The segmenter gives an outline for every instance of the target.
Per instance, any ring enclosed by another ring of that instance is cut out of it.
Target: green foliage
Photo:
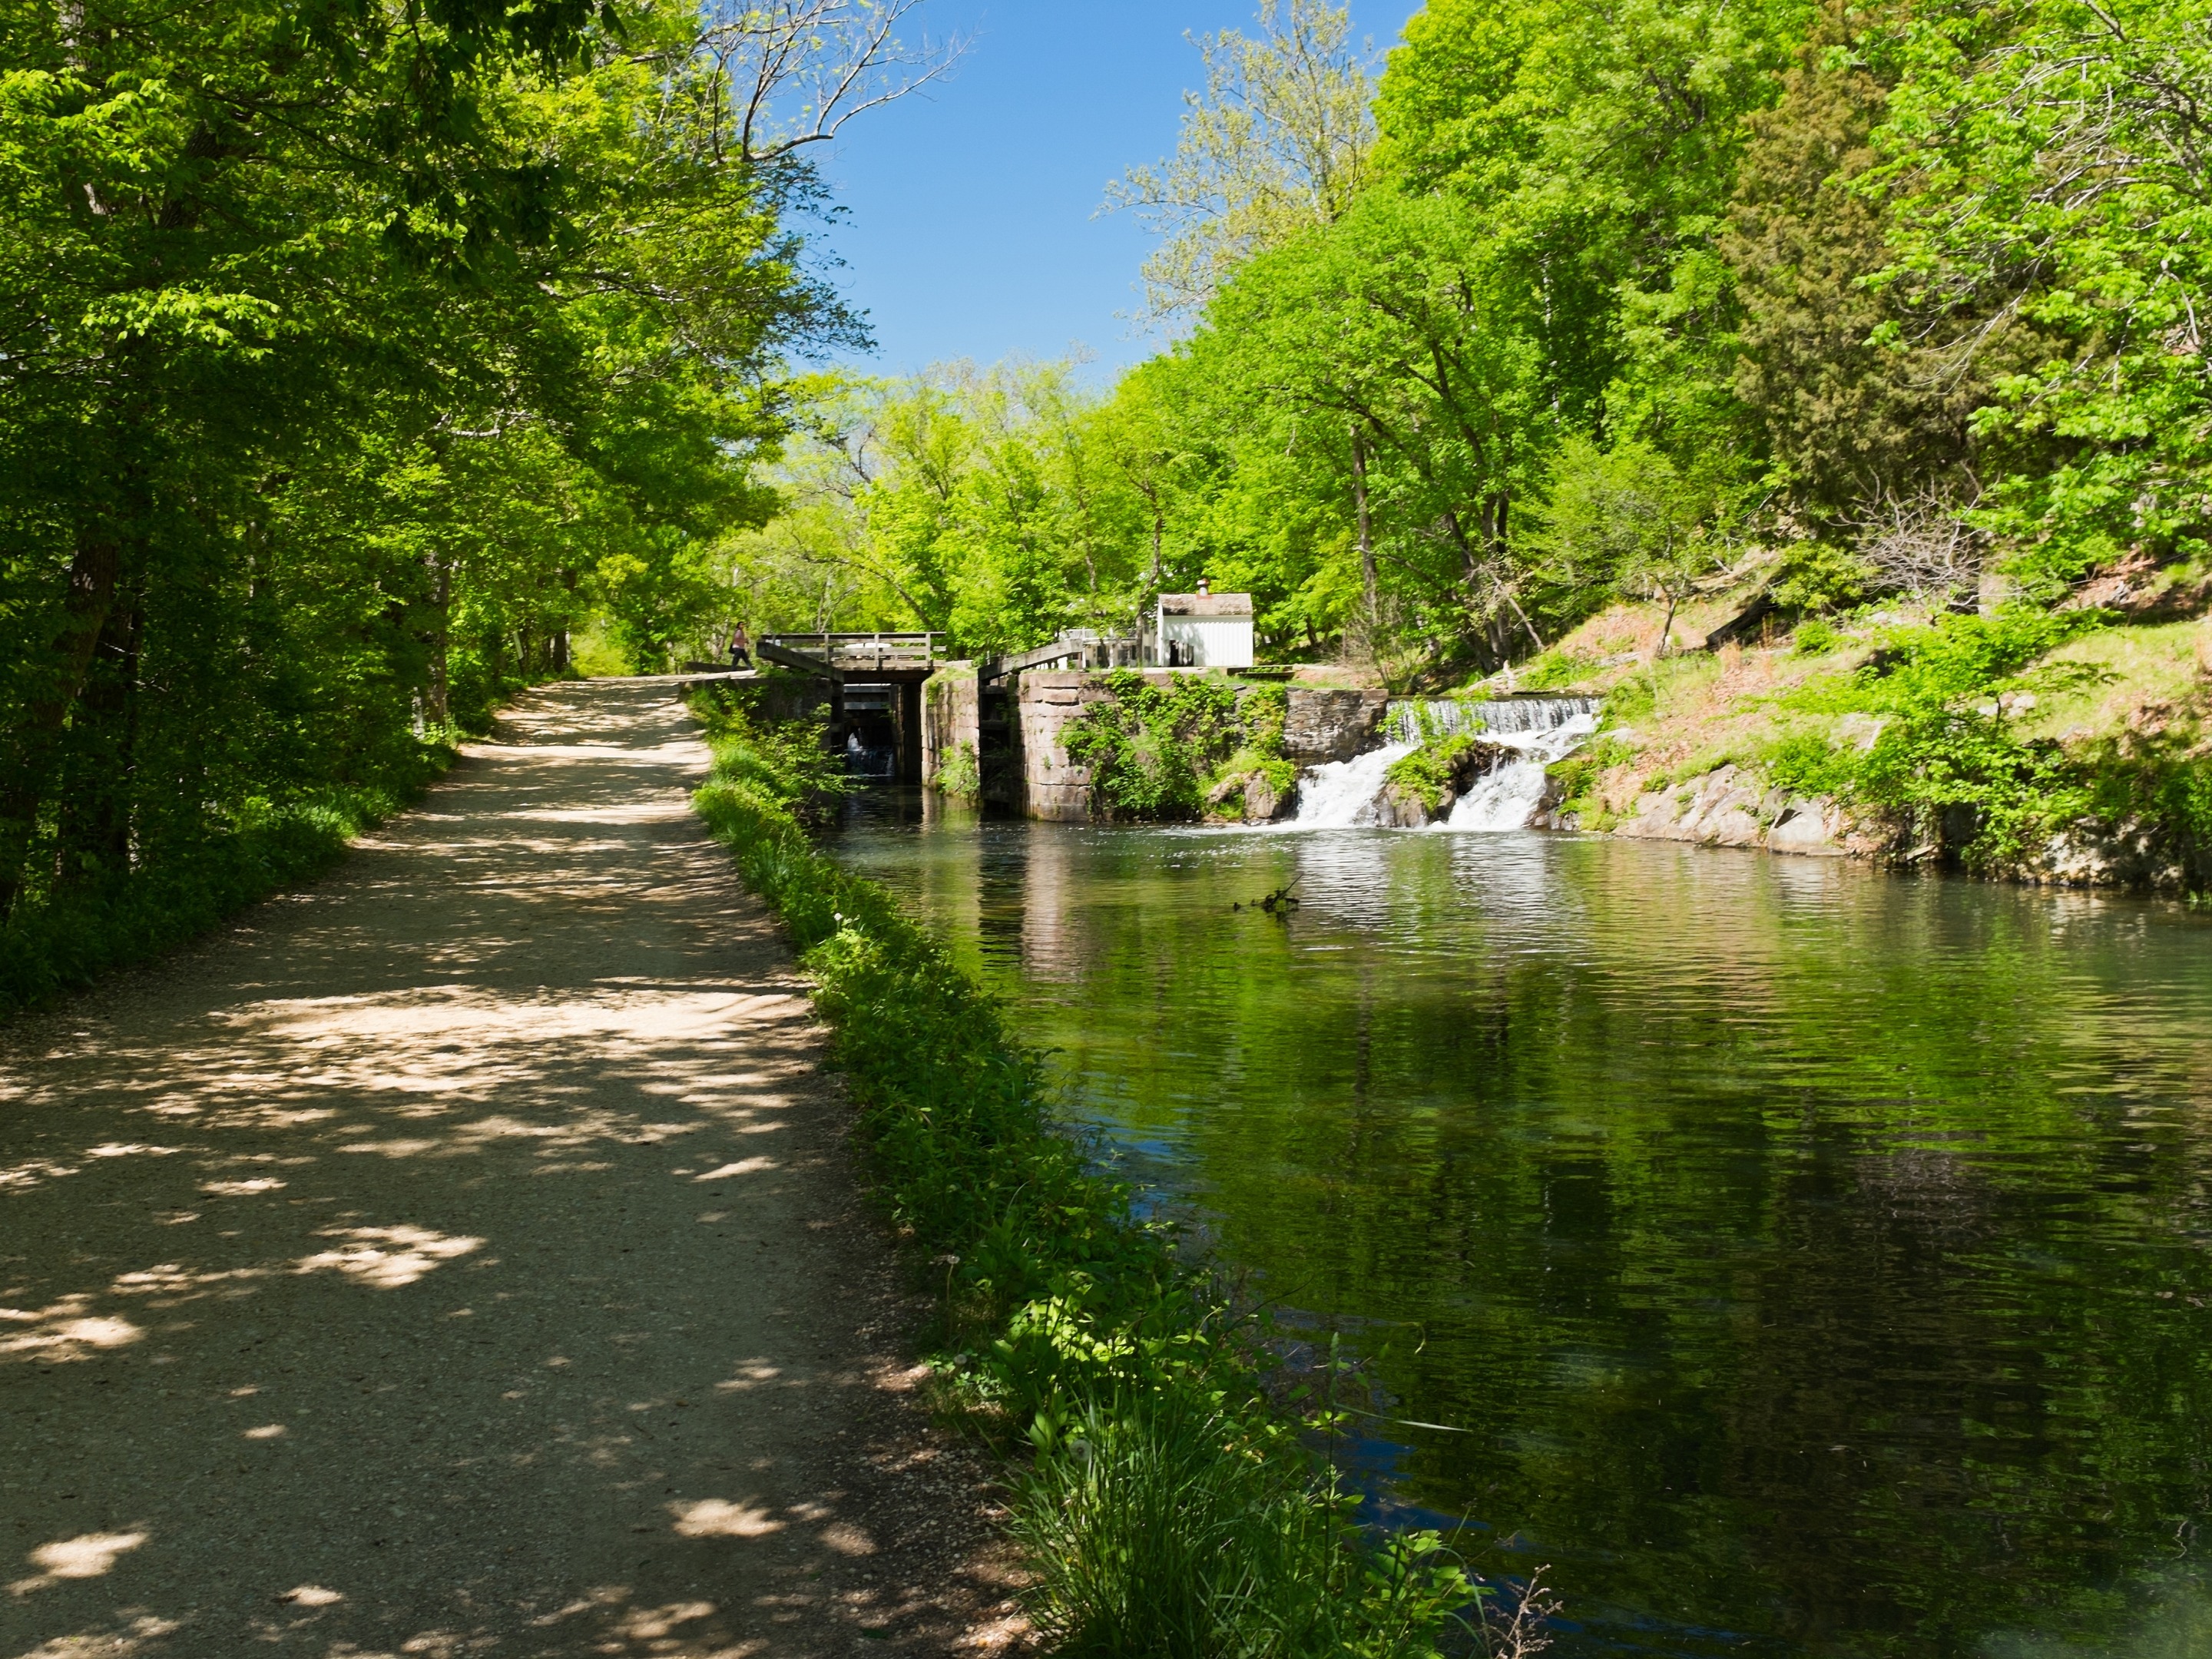
[[[1887,261],[1888,203],[1852,185],[1880,161],[1873,139],[1899,76],[1888,10],[1855,11],[1828,0],[1783,82],[1778,103],[1753,116],[1723,240],[1743,313],[1734,387],[1757,420],[1790,499],[1832,538],[1795,547],[1784,604],[1806,611],[1851,602],[1866,583],[1834,543],[1873,503],[1910,496],[1923,482],[1973,464],[1970,415],[1987,394],[1983,375],[1940,352],[1954,329],[1907,345],[1875,337],[1897,320],[1893,295],[1868,282]]]
[[[1800,656],[1820,656],[1833,651],[1843,642],[1843,637],[1829,622],[1814,616],[1800,623],[1792,634],[1792,653]]]
[[[764,719],[760,708],[768,697],[763,687],[721,682],[695,693],[690,705],[707,732],[718,754],[718,778],[788,804],[789,809],[804,821],[821,818],[854,787],[840,755],[829,745],[827,714],[778,720]]]
[[[958,799],[973,802],[980,799],[982,781],[979,757],[974,744],[963,741],[941,762],[934,785],[942,793]]]
[[[1419,800],[1429,813],[1435,813],[1446,791],[1456,788],[1457,773],[1470,752],[1480,747],[1480,741],[1473,732],[1464,731],[1431,738],[1393,763],[1385,772],[1386,782]]]
[[[1863,748],[1837,744],[1815,733],[1793,732],[1777,741],[1761,763],[1777,784],[1803,793],[1832,795],[1875,809],[1892,821],[1903,843],[1957,856],[1971,868],[1999,869],[2018,861],[2040,838],[2089,817],[2111,820],[2112,812],[2100,810],[2100,769],[2084,757],[2069,755],[2053,739],[2022,736],[2008,706],[2023,695],[2046,696],[2093,682],[2098,672],[2082,664],[2042,661],[2052,649],[2097,624],[2094,614],[2045,612],[2019,605],[1990,616],[1948,616],[1931,626],[1889,630],[1869,663],[1848,678],[1812,682],[1788,701],[1802,711],[1879,716],[1873,742]]]
[[[1537,527],[1523,538],[1538,563],[1533,576],[1555,595],[1547,611],[1565,619],[1583,613],[1617,593],[1667,601],[1669,612],[1716,564],[1712,546],[1701,533],[1717,501],[1711,486],[1685,476],[1668,456],[1640,440],[1624,439],[1607,453],[1583,436],[1569,437],[1553,457],[1550,499],[1532,513]]]
[[[1362,1542],[1343,1492],[1267,1407],[1251,1347],[1159,1230],[1133,1218],[1127,1189],[1086,1170],[1077,1146],[1052,1128],[1042,1059],[1010,1038],[1000,1012],[879,885],[846,872],[812,848],[790,809],[803,788],[793,746],[717,709],[717,770],[694,803],[799,948],[860,1115],[860,1139],[884,1209],[940,1297],[941,1366],[988,1417],[1025,1431],[1036,1461],[1018,1486],[1014,1528],[1035,1553],[1034,1614],[1073,1652],[1429,1655],[1472,1592],[1426,1536],[1375,1553]]]
[[[1773,783],[1796,794],[1851,799],[1859,779],[1856,757],[1817,732],[1795,732],[1775,740],[1759,757],[1762,769]]]
[[[269,824],[349,822],[410,786],[424,750],[489,725],[493,707],[520,685],[566,673],[570,632],[600,612],[637,666],[660,668],[708,623],[699,550],[775,506],[752,475],[783,431],[781,355],[792,345],[857,339],[851,320],[801,268],[786,220],[816,189],[805,168],[733,144],[727,61],[707,47],[697,9],[664,0],[501,10],[472,6],[300,8],[264,0],[203,8],[104,1],[0,9],[0,916],[18,938],[64,938],[86,914],[139,917],[76,931],[167,939],[311,858],[255,851]],[[306,828],[277,836],[286,848],[329,839]]]
[[[1793,542],[1786,550],[1781,566],[1769,592],[1778,606],[1804,614],[1844,610],[1865,598],[1872,584],[1872,574],[1867,565],[1852,552],[1823,541],[1808,539]]]
[[[1547,776],[1560,799],[1560,812],[1576,815],[1584,829],[1599,829],[1604,826],[1594,821],[1598,808],[1590,793],[1601,774],[1634,758],[1635,750],[1614,738],[1600,736],[1547,769]]]
[[[1039,1436],[1036,1466],[1023,1485],[1015,1527],[1040,1575],[1030,1600],[1054,1653],[1108,1659],[1140,1654],[1168,1659],[1212,1659],[1212,1656],[1427,1655],[1457,1610],[1475,1601],[1478,1591],[1458,1569],[1436,1561],[1434,1534],[1415,1534],[1362,1557],[1339,1544],[1354,1504],[1350,1495],[1316,1489],[1290,1449],[1285,1427],[1186,1389],[1100,1401]]]
[[[1248,693],[1248,702],[1261,713],[1249,721],[1234,686],[1214,677],[1177,673],[1156,684],[1134,670],[1118,670],[1107,676],[1108,698],[1093,704],[1063,729],[1062,743],[1073,763],[1090,769],[1094,795],[1112,818],[1156,823],[1194,818],[1203,807],[1206,784],[1224,759],[1243,745],[1261,748],[1267,742],[1271,713],[1273,739],[1278,755],[1286,693],[1278,686]]]
[[[1548,651],[1516,669],[1516,683],[1520,689],[1529,690],[1559,690],[1579,684],[1598,671],[1598,663],[1554,649]]]
[[[2203,1],[2094,6],[2071,0],[2036,1],[1960,17],[1932,14],[1902,30],[1897,49],[1905,70],[1875,140],[1887,163],[1867,175],[1865,189],[1896,194],[1892,259],[1882,275],[1899,312],[1893,338],[1962,313],[2018,318],[2028,337],[1991,367],[1990,395],[1972,416],[1977,434],[2004,462],[1982,520],[2010,544],[2006,566],[2033,597],[2053,599],[2090,568],[2131,548],[2166,559],[2201,533],[2203,491],[2212,471],[2212,396],[2198,368],[2200,322],[2211,294],[2202,158],[2191,132],[2212,83]],[[1978,364],[1989,356],[1979,336],[1968,336],[1954,355]]]
[[[380,785],[306,792],[282,803],[258,797],[241,803],[231,822],[204,837],[187,855],[143,872],[72,886],[44,904],[22,906],[0,929],[0,1017],[33,1006],[59,993],[84,987],[113,969],[147,959],[191,940],[239,909],[317,875],[342,856],[348,842],[402,808],[452,760],[453,750],[428,744],[397,757]]]

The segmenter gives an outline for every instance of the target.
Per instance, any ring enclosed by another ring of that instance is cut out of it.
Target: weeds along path
[[[263,906],[198,949],[0,1031],[0,1656],[732,1656],[945,1651],[991,1640],[1001,1607],[975,1462],[931,1436],[899,1352],[913,1306],[897,1297],[884,1243],[857,1205],[840,1097],[819,1074],[820,1039],[784,945],[686,805],[708,757],[667,684],[601,682],[533,693],[415,810],[368,840],[322,884]]]

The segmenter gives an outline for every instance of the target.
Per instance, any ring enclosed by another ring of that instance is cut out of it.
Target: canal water
[[[1319,1347],[1335,1333],[1375,1383],[1364,1434],[1337,1449],[1385,1521],[1455,1526],[1474,1566],[1513,1579],[1540,1565],[1566,1604],[1555,1655],[2186,1656],[2212,1650],[2212,921],[2167,903],[1887,875],[1840,863],[1540,834],[1133,830],[980,821],[886,790],[858,803],[836,850],[926,915],[1055,1059],[1068,1118],[1092,1128],[1152,1200],[1191,1216],[1212,1249]],[[1279,921],[1252,902],[1293,881],[1300,908]]]

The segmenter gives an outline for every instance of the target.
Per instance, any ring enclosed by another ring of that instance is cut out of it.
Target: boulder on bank
[[[1690,781],[1645,793],[1612,833],[1628,838],[1685,842],[1700,845],[1762,848],[1772,852],[1814,856],[1865,856],[1881,850],[1886,842],[1861,830],[1832,799],[1795,795],[1787,791],[1765,787],[1754,776],[1730,763]]]
[[[1295,803],[1296,788],[1279,789],[1266,770],[1256,769],[1248,773],[1232,773],[1217,781],[1205,798],[1208,822],[1254,823],[1273,822],[1289,815]]]

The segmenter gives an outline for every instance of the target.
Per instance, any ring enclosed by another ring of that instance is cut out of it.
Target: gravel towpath
[[[8,1659],[240,1659],[240,1656],[742,1656],[973,1652],[1012,1632],[975,1459],[929,1429],[904,1348],[915,1314],[856,1194],[839,1097],[787,951],[685,805],[708,757],[667,684],[606,682],[532,693],[415,809],[368,839],[325,882],[260,907],[204,945],[0,1030],[0,1655]]]

